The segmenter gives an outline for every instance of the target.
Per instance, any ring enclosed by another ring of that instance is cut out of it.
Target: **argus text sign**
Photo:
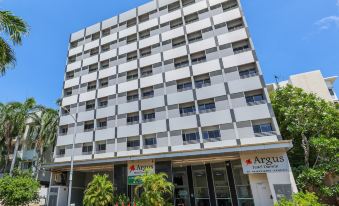
[[[128,162],[128,184],[131,185],[135,185],[140,183],[135,180],[136,175],[137,176],[140,176],[144,174],[146,171],[147,170],[150,172],[155,172],[155,168],[154,161],[152,160],[146,160],[144,161],[132,161]]]
[[[288,159],[286,153],[280,152],[274,152],[270,153],[245,153],[241,154],[241,160],[244,174],[255,173],[261,173],[280,172],[285,172],[289,171],[289,166]]]

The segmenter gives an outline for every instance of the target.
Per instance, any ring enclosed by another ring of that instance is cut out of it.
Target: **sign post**
[[[145,160],[141,161],[129,161],[128,164],[128,185],[137,185],[141,183],[140,181],[136,180],[136,177],[139,176],[144,175],[146,171],[153,173],[155,172],[155,164],[153,160]]]

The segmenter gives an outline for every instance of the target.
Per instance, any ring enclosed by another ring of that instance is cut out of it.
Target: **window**
[[[250,49],[249,44],[247,41],[240,41],[242,42],[237,42],[232,44],[232,47],[235,54],[236,54],[247,51]]]
[[[99,82],[99,87],[102,88],[109,86],[108,85],[108,77],[106,78],[100,79]]]
[[[200,103],[199,101],[198,105],[199,103],[198,108],[200,113],[204,113],[208,112],[215,111],[215,102],[214,104],[213,100],[208,101],[202,102]]]
[[[146,66],[148,67],[144,67],[140,69],[141,71],[141,76],[144,77],[151,76],[153,74],[152,67],[153,66]]]
[[[94,122],[92,121],[88,121],[84,123],[84,130],[85,132],[92,131],[94,128]]]
[[[335,94],[332,88],[330,88],[328,89],[331,96],[334,96]]]
[[[99,99],[98,100],[98,107],[101,108],[107,107],[108,103],[108,97],[104,97]]]
[[[96,81],[92,81],[94,82],[89,82],[87,85],[87,91],[91,91],[96,89]]]
[[[232,1],[228,1],[223,3],[222,4],[223,11],[227,11],[237,7],[237,2],[233,0]]]
[[[128,150],[135,150],[139,149],[140,145],[140,140],[138,139],[133,139],[131,140],[127,140],[127,146]]]
[[[103,52],[105,52],[110,50],[110,48],[111,44],[109,43],[107,44],[105,44],[101,46],[102,53]]]
[[[181,116],[186,116],[195,114],[196,111],[194,103],[189,104],[179,105],[179,111]]]
[[[185,23],[188,24],[192,23],[199,20],[199,17],[197,13],[195,13],[185,16],[185,17],[184,20],[185,18]]]
[[[68,131],[68,126],[66,125],[62,126],[60,128],[60,134],[63,135],[67,135]]]
[[[145,137],[144,142],[144,148],[147,148],[156,147],[157,144],[156,137]]]
[[[112,28],[107,28],[103,30],[102,31],[102,37],[104,37],[110,35],[111,29]]]
[[[133,52],[131,52],[127,54],[127,61],[133,61],[133,60],[137,59],[137,52],[135,51]]]
[[[228,30],[229,32],[237,30],[241,28],[243,28],[243,23],[242,19],[235,19],[237,20],[233,20],[228,22],[227,23]]]
[[[72,63],[76,61],[76,55],[74,55],[68,58],[68,63]]]
[[[127,102],[137,101],[139,98],[138,91],[137,90],[133,91],[127,92]]]
[[[98,119],[97,122],[97,127],[100,129],[105,129],[107,126],[107,118],[102,118],[104,119]]]
[[[203,76],[197,77],[195,79],[195,86],[196,88],[200,88],[204,87],[209,86],[211,85],[211,81],[209,76],[207,75]]]
[[[171,12],[180,8],[180,2],[178,1],[173,3],[172,3],[168,5],[168,12]]]
[[[140,32],[139,31],[139,36],[140,40],[143,39],[150,37],[150,31],[148,28],[147,30]]]
[[[191,55],[192,64],[197,64],[203,62],[207,61],[206,60],[206,58],[205,51],[201,52],[200,52],[192,54]]]
[[[105,69],[109,67],[109,60],[107,60],[100,62],[101,68],[101,69]]]
[[[185,45],[186,43],[185,37],[183,36],[175,38],[172,40],[172,46],[173,48],[181,46],[181,45]]]
[[[194,1],[196,0],[182,0],[182,3],[183,7],[190,5],[196,2]]]
[[[86,104],[86,111],[92,110],[95,109],[95,101],[93,100],[89,101],[87,101]]]
[[[137,34],[132,34],[134,35],[127,36],[127,44],[133,43],[133,42],[137,41]]]
[[[271,123],[263,123],[265,124],[253,125],[254,134],[255,133],[261,133],[268,132],[272,132],[273,130]]]
[[[230,190],[229,185],[227,172],[226,168],[226,164],[224,162],[222,163],[213,163],[211,164],[213,179],[216,197],[218,205],[232,205]]]
[[[186,56],[182,57],[176,58],[174,60],[174,65],[176,69],[179,68],[184,67],[189,65],[188,57]]]
[[[135,19],[137,18],[134,18],[127,21],[127,27],[131,27],[135,25],[136,25],[137,20]]]
[[[184,142],[189,143],[195,143],[199,141],[199,134],[196,130],[196,132],[183,132],[182,137]]]
[[[74,48],[78,46],[78,40],[74,41],[70,43],[70,48]]]
[[[252,69],[249,69],[241,71],[239,69],[239,74],[241,79],[247,78],[249,77],[256,76],[257,74],[256,69],[254,68],[250,68]]]
[[[127,124],[135,124],[139,123],[139,115],[138,113],[134,113],[132,114],[128,114],[127,117]]]
[[[170,28],[173,29],[179,27],[183,25],[182,19],[180,17],[179,19],[173,20],[170,22]]]
[[[93,64],[88,67],[89,71],[87,72],[91,73],[96,72],[98,68],[98,65],[97,64]]]
[[[248,175],[243,173],[242,165],[240,160],[235,160],[231,162],[233,172],[235,187],[237,195],[238,201],[238,205],[244,205],[253,206],[254,204],[250,183]]]
[[[92,152],[93,147],[92,144],[84,144],[82,148],[82,153],[85,154],[91,154]]]
[[[106,151],[106,143],[102,142],[100,143],[98,143],[97,146],[97,153],[102,153]]]
[[[178,92],[192,89],[192,83],[190,79],[186,79],[188,80],[182,81],[177,82],[177,90]]]
[[[199,32],[193,32],[195,33],[188,34],[188,39],[189,43],[192,43],[198,41],[202,39],[202,36],[201,31],[197,31]]]
[[[221,135],[220,134],[220,130],[218,129],[214,129],[216,130],[212,130],[202,131],[203,139],[206,140],[215,140],[220,139]]]
[[[74,71],[69,71],[71,72],[67,72],[66,75],[66,80],[74,78]]]
[[[59,148],[58,155],[60,156],[64,156],[65,154],[65,148]]]
[[[143,88],[142,91],[142,96],[144,99],[151,98],[154,96],[154,92],[153,87],[148,87],[150,88]]]
[[[146,47],[148,48],[144,48],[140,50],[140,53],[141,57],[145,57],[151,55],[152,51],[150,50],[153,48],[149,47]]]
[[[255,94],[257,95],[247,96],[246,97],[246,101],[247,103],[251,103],[260,102],[264,100],[264,98],[263,94]]]
[[[61,107],[61,111],[62,115],[66,115],[70,114],[70,106],[63,106],[65,107]]]
[[[65,97],[73,95],[72,94],[72,88],[68,88],[64,90],[64,95]]]
[[[93,56],[98,54],[99,52],[99,48],[97,47],[92,49],[91,49],[89,53],[90,53],[90,56]]]
[[[98,32],[93,34],[92,35],[92,39],[91,37],[92,41],[96,40],[100,38],[100,32]]]
[[[139,23],[145,22],[145,21],[149,20],[149,13],[147,13],[142,15],[141,15],[137,18],[139,18]]]
[[[155,112],[154,110],[150,110],[148,111],[144,111],[143,114],[143,121],[146,122],[154,121],[155,119]]]
[[[126,77],[127,81],[135,80],[133,79],[138,79],[138,70],[135,70],[127,72],[127,79]]]

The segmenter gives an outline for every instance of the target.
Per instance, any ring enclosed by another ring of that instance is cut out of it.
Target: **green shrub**
[[[83,204],[86,206],[106,206],[111,205],[111,204],[113,200],[113,191],[114,193],[113,186],[113,185],[110,180],[109,182],[108,175],[94,175],[93,179],[88,185],[85,191],[84,199],[83,200]]]
[[[318,197],[313,193],[306,193],[300,192],[298,193],[293,195],[292,200],[283,199],[278,202],[280,203],[276,203],[275,206],[324,206],[323,204],[319,203]]]

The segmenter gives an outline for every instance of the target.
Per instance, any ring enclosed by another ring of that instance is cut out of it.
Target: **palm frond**
[[[0,74],[1,76],[4,75],[7,69],[14,66],[16,62],[16,58],[15,57],[14,52],[10,46],[5,42],[3,38],[0,37]]]
[[[9,11],[0,11],[0,33],[1,31],[9,35],[10,39],[12,40],[13,44],[21,44],[22,42],[22,36],[28,34],[28,26],[24,20],[19,17],[14,15]]]

